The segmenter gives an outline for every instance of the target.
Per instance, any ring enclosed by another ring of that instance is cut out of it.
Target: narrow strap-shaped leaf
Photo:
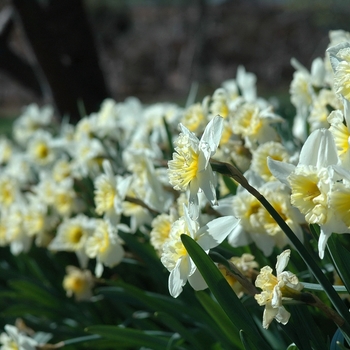
[[[332,339],[330,347],[330,350],[339,350],[346,349],[346,347],[344,345],[344,337],[339,329],[335,332],[335,333]]]
[[[243,330],[239,330],[241,331],[239,333],[242,344],[245,350],[252,350],[252,349],[248,344],[248,338],[247,340],[246,335]]]
[[[86,328],[87,332],[99,335],[107,339],[115,340],[117,346],[119,342],[127,344],[131,347],[143,347],[150,348],[156,350],[162,350],[166,349],[171,335],[164,333],[164,337],[157,334],[147,333],[146,331],[124,328],[117,326],[96,325]]]
[[[232,327],[235,327],[230,320],[227,315],[222,309],[218,307],[218,305],[206,292],[202,291],[196,291],[196,295],[198,299],[204,308],[216,322],[220,329],[230,342],[231,346],[236,343],[236,346],[240,345],[240,340],[237,336],[237,333],[232,332]]]
[[[343,246],[339,240],[339,238],[336,234],[332,234],[329,238],[327,242],[327,247],[337,272],[339,276],[343,282],[348,292],[350,292],[350,279],[349,262],[350,252]]]
[[[324,291],[323,287],[320,284],[310,283],[303,282],[304,289],[309,290],[320,291]],[[335,285],[333,285],[333,287],[337,292],[342,293],[348,293],[348,292],[345,286]]]
[[[164,312],[155,312],[155,317],[165,324],[168,327],[179,334],[190,343],[192,344],[194,350],[195,349],[200,350],[203,348],[203,344],[200,343],[196,338],[193,333],[189,330],[176,319],[169,314]]]
[[[266,350],[271,348],[262,337],[255,325],[253,320],[250,315],[214,263],[198,244],[189,236],[185,234],[181,235],[182,242],[194,262],[201,273],[209,288],[215,297],[221,307],[235,326],[232,331],[244,330],[251,344],[257,349],[261,350],[266,349]]]

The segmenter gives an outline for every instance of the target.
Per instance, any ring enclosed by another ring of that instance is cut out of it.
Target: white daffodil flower
[[[4,328],[6,332],[0,333],[0,339],[1,349],[6,350],[18,349],[21,350],[36,350],[39,344],[36,340],[28,336],[21,332],[17,327],[7,324]]]
[[[185,191],[189,189],[189,202],[190,216],[194,219],[198,218],[199,212],[199,202],[197,193],[202,190],[212,205],[217,205],[216,192],[215,194],[216,177],[209,163],[210,159],[215,153],[220,141],[223,129],[223,118],[217,115],[208,123],[200,140],[182,124],[180,124],[181,132],[175,143],[176,147],[173,155],[173,159],[168,162],[168,171],[169,181],[176,191]]]
[[[105,266],[112,268],[113,267],[120,263],[124,256],[124,251],[121,240],[118,235],[115,227],[112,227],[111,223],[108,220],[96,219],[96,226],[95,230],[91,236],[87,239],[85,247],[86,247],[86,254],[91,258],[96,258],[95,274],[97,278],[101,277]]]
[[[303,285],[299,282],[297,277],[292,273],[288,271],[283,271],[287,265],[289,260],[291,251],[289,249],[284,251],[279,255],[277,256],[276,271],[276,277],[272,273],[272,268],[268,266],[263,267],[256,279],[255,284],[257,287],[262,289],[261,293],[254,296],[260,306],[266,305],[263,316],[263,326],[266,330],[274,318],[279,322],[283,324],[287,323],[290,317],[290,313],[284,308],[282,304],[284,300],[289,300],[298,295],[303,288]]]
[[[162,263],[170,272],[168,284],[170,294],[175,298],[179,296],[182,291],[184,286],[188,280],[192,287],[196,290],[202,290],[207,288],[205,281],[182,243],[181,238],[181,234],[187,234],[199,244],[207,254],[211,248],[213,248],[217,246],[229,235],[239,222],[238,219],[232,216],[221,217],[213,220],[201,227],[197,221],[191,219],[188,210],[184,205],[184,216],[173,223],[167,240],[164,244],[161,259]]]
[[[343,113],[341,110],[336,110],[330,113],[327,119],[331,125],[330,130],[334,138],[337,149],[338,155],[341,163],[345,168],[349,168],[350,164],[350,110],[350,102],[343,97],[344,111]]]
[[[254,242],[259,249],[268,257],[272,254],[274,247],[282,248],[291,243],[285,234],[276,222],[258,200],[240,185],[238,185],[236,196],[228,196],[219,200],[218,212],[223,215],[233,215],[240,218],[240,222],[227,238],[229,244],[235,247],[244,246]],[[286,186],[277,181],[265,183],[259,175],[251,170],[249,170],[244,175],[250,184],[262,194],[282,217],[298,238],[303,241],[303,234],[300,224],[304,222],[304,218],[296,208],[291,206],[289,190]]]
[[[102,215],[113,224],[119,223],[119,219],[122,212],[122,204],[124,200],[132,179],[131,176],[124,177],[114,174],[111,164],[108,160],[104,160],[102,164],[104,172],[94,179],[94,198],[97,214]]]
[[[340,95],[349,100],[350,98],[350,76],[349,72],[350,64],[350,42],[343,42],[338,44],[327,49],[330,57],[330,61],[334,72],[334,89],[335,93]]]
[[[305,215],[305,220],[311,224],[319,224],[321,231],[318,244],[319,255],[322,260],[327,241],[332,232],[350,232],[349,230],[339,217],[335,210],[331,207],[329,202],[332,186],[335,181],[333,166],[337,165],[339,160],[335,143],[331,132],[327,129],[320,129],[311,133],[301,150],[298,166],[277,161],[270,158],[268,160],[268,165],[273,175],[291,188],[291,203],[300,210],[301,213]]]

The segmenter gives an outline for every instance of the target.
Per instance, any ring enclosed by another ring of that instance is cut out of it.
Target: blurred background
[[[90,113],[97,109],[100,102],[108,96],[122,102],[127,96],[136,96],[144,103],[166,101],[184,104],[192,82],[199,82],[198,98],[210,94],[225,80],[235,77],[238,65],[244,65],[247,71],[257,74],[259,95],[266,97],[274,95],[283,100],[289,98],[288,91],[293,72],[290,61],[293,56],[308,68],[315,57],[323,57],[328,43],[328,30],[341,29],[350,31],[350,7],[346,1],[280,0],[82,0],[0,0],[0,117],[10,117],[16,115],[22,106],[34,102],[39,104],[54,103],[61,114],[76,115],[83,112]]]

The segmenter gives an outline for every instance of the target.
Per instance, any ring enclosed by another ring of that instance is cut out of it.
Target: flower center
[[[71,243],[75,244],[79,243],[81,239],[83,236],[83,231],[81,227],[79,226],[72,226],[70,229],[68,234],[69,240]]]
[[[169,237],[166,241],[163,246],[163,251],[162,255],[161,260],[163,264],[169,271],[173,270],[178,260],[188,254],[186,249],[182,243],[181,238],[181,234],[185,234],[190,235],[190,234],[186,225],[184,217],[183,217],[174,222],[171,228],[170,232]]]
[[[188,140],[188,136],[180,134],[179,138],[183,139],[177,141],[178,147],[175,149],[177,153],[173,153],[173,160],[168,161],[168,167],[169,183],[173,186],[175,190],[181,191],[185,191],[190,183],[197,175],[198,167],[199,154],[193,149]]]
[[[291,203],[301,211],[305,216],[306,221],[310,223],[325,224],[327,217],[326,209],[327,211],[327,198],[325,194],[323,194],[318,185],[319,180],[317,174],[312,172],[308,172],[303,174],[292,173],[288,178],[291,188],[292,192],[291,199]]]
[[[36,145],[35,152],[34,150],[36,158],[39,159],[43,160],[47,158],[49,154],[49,150],[46,143],[42,142],[40,142]]]
[[[116,195],[116,190],[108,180],[102,175],[104,177],[101,177],[99,181],[96,181],[96,183],[95,198],[94,198],[96,206],[96,210],[97,214],[101,215],[111,209],[114,205],[114,199]]]

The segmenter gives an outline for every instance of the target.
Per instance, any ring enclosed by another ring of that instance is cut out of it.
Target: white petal
[[[210,166],[209,167],[197,176],[199,189],[202,189],[206,197],[213,206],[217,205],[217,201],[215,187],[216,179],[214,174]]]
[[[279,322],[285,325],[286,324],[288,323],[290,316],[290,314],[283,306],[278,308],[278,312],[275,316],[275,319]]]
[[[198,228],[198,224],[196,224],[196,221],[191,218],[189,210],[186,206],[187,205],[183,204],[183,209],[185,222],[186,226],[190,233],[191,238],[195,238]]]
[[[208,124],[205,129],[200,141],[200,143],[204,142],[208,143],[209,146],[211,151],[212,156],[215,152],[220,142],[223,130],[223,118],[220,116],[215,116]]]
[[[261,176],[254,171],[249,169],[244,174],[244,176],[252,187],[259,188],[265,184],[265,182]]]
[[[328,123],[330,124],[334,124],[343,123],[344,117],[343,112],[340,110],[335,110],[331,112],[327,118]]]
[[[281,306],[282,302],[282,293],[279,287],[277,286],[275,286],[273,290],[272,296],[271,305],[273,308],[277,308]]]
[[[230,234],[231,234],[241,220],[233,216],[227,216],[225,217],[221,217],[213,220],[208,223],[197,232],[199,236],[197,242],[204,250],[208,250],[217,246]]]
[[[168,284],[170,295],[174,297],[174,298],[178,297],[181,293],[183,289],[182,287],[186,284],[191,269],[190,264],[190,259],[187,257],[181,257],[177,262],[174,268],[170,273],[169,277]]]
[[[251,243],[252,241],[250,236],[244,229],[241,225],[237,225],[237,226],[233,231],[228,237],[228,243],[233,247],[239,247],[247,245]]]
[[[194,273],[188,278],[188,280],[193,289],[197,291],[206,289],[208,286],[198,269],[196,269]]]
[[[288,263],[290,258],[291,251],[292,250],[288,249],[284,251],[279,255],[277,256],[276,271],[277,276],[284,270]]]
[[[109,160],[104,159],[102,165],[103,168],[105,173],[108,177],[110,179],[114,178],[114,172],[113,172],[111,164]]]
[[[100,278],[102,275],[104,268],[103,264],[99,261],[96,261],[95,272],[95,276],[98,278]]]
[[[199,216],[199,203],[198,194],[199,186],[197,178],[195,178],[190,182],[189,189],[190,192],[189,197],[189,206],[188,208],[190,217],[194,220],[196,220]]]
[[[193,133],[189,130],[182,124],[180,122],[179,126],[181,130],[181,132],[189,137],[189,140],[192,146],[196,151],[197,149],[199,144],[199,140],[198,139],[195,135],[194,133]]]
[[[110,245],[109,247],[104,253],[99,255],[99,259],[105,266],[112,267],[116,266],[123,258],[124,256],[124,251],[123,247],[119,244],[112,244],[110,241]]]
[[[347,42],[343,42],[339,44],[338,44],[327,49],[326,52],[328,52],[330,56],[330,59],[333,70],[335,71],[340,61],[342,61],[342,59],[341,59],[336,56],[340,50],[344,48],[349,47],[349,43]]]
[[[266,234],[258,233],[250,233],[250,235],[252,239],[258,248],[262,251],[265,256],[269,256],[272,254],[275,243],[274,239]]]
[[[279,310],[279,307],[278,309],[272,308],[272,306],[270,304],[266,304],[265,309],[263,315],[263,326],[266,330],[268,328],[270,324],[277,314]]]
[[[306,165],[312,165],[317,167],[318,169],[322,167],[326,167],[329,165],[334,165],[338,163],[338,157],[335,143],[332,133],[327,129],[317,129],[309,135],[303,146],[301,151],[298,166],[299,164]]]
[[[288,181],[287,178],[290,174],[290,173],[294,171],[295,167],[295,165],[274,160],[272,158],[268,157],[267,162],[269,169],[273,175],[274,176],[281,182],[288,186],[289,187],[290,186]]]
[[[234,197],[232,196],[228,196],[228,197],[221,199],[218,202],[218,206],[214,209],[222,215],[226,216],[228,215],[232,215],[234,214],[233,209],[233,201]]]
[[[332,233],[332,231],[327,230],[326,231],[324,226],[321,226],[321,229],[319,238],[318,243],[318,248],[320,260],[324,258],[324,253],[327,242]]]

